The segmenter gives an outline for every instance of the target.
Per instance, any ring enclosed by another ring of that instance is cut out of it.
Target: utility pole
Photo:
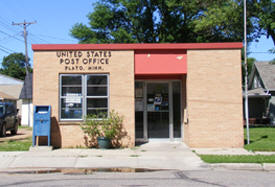
[[[29,64],[28,54],[27,45],[27,26],[32,25],[30,24],[35,24],[36,22],[37,21],[31,22],[26,22],[24,19],[24,22],[18,23],[16,23],[12,22],[12,25],[23,25],[23,29],[24,29],[23,33],[25,44],[25,58],[26,64],[25,62],[26,77],[30,77],[28,76],[29,74],[28,70]],[[30,128],[31,124],[31,106],[30,108],[31,99],[27,99],[29,100],[28,109],[28,125]]]
[[[27,42],[27,29],[26,31],[27,26],[32,25],[30,24],[35,24],[36,22],[37,21],[31,22],[26,22],[24,19],[24,22],[18,23],[16,23],[12,22],[12,25],[23,25],[24,32],[23,30],[25,45],[25,59],[26,63],[25,66],[26,72],[26,76],[28,73],[29,61],[28,57]]]
[[[247,31],[246,8],[246,0],[243,1],[244,5],[244,57],[245,75],[245,116],[247,136],[247,144],[250,144],[249,125],[249,117],[248,100],[248,79],[247,62]]]

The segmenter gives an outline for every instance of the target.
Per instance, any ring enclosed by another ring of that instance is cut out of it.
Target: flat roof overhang
[[[227,43],[146,43],[124,44],[33,44],[32,47],[33,51],[47,51],[68,50],[158,50],[165,49],[163,50],[183,49],[187,50],[196,49],[241,49],[244,45],[240,42],[229,42]]]

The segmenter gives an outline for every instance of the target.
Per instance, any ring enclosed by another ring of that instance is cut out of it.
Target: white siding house
[[[21,125],[23,126],[27,126],[32,127],[33,125],[33,112],[32,95],[32,75],[30,72],[25,78],[23,87],[20,95],[20,99],[22,99],[22,114]]]

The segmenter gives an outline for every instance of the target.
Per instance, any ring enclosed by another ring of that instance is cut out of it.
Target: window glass
[[[94,114],[99,115],[104,113],[106,117],[106,115],[108,111],[108,100],[107,95],[108,97],[107,75],[88,75],[87,78],[87,104],[86,111],[87,115],[92,114]]]
[[[108,110],[106,109],[93,109],[89,110],[88,108],[87,113],[87,115],[93,115],[102,116],[102,118],[108,117],[107,116],[107,114]]]
[[[4,105],[0,105],[0,115],[3,115],[4,113]]]
[[[90,96],[107,96],[107,87],[97,87],[93,86],[95,87],[89,87],[88,85],[87,90],[87,95]]]
[[[105,75],[88,75],[87,78],[87,96],[107,96],[107,76]]]
[[[7,107],[7,114],[13,114],[15,111],[14,106],[10,104],[8,104]]]
[[[78,99],[73,100],[70,98],[62,98],[61,101],[61,118],[64,119],[82,119],[82,100],[81,97],[78,101]]]
[[[81,95],[82,89],[81,87],[62,87],[62,96],[66,96],[75,95],[81,96],[82,94]]]
[[[87,85],[107,85],[107,76],[105,75],[88,75],[87,78]]]
[[[62,76],[62,83],[63,87],[65,85],[76,85],[81,86],[82,82],[81,80],[81,76]]]
[[[107,108],[107,98],[102,98],[104,99],[100,98],[101,99],[95,98],[88,98],[87,101],[87,109],[94,108],[103,108],[101,107]]]
[[[61,85],[60,92],[60,111],[61,119],[83,119],[84,115],[95,114],[100,114],[104,113],[106,117],[108,110],[108,75],[100,75],[61,75],[60,78]]]
[[[81,96],[82,94],[82,77],[80,76],[62,76],[61,85],[62,83],[62,96]]]

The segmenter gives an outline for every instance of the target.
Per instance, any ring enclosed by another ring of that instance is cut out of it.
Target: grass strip
[[[21,125],[17,128],[19,129],[23,129],[31,131],[33,130],[33,128],[28,126],[23,126]]]
[[[199,155],[202,160],[207,163],[275,163],[275,155]]]
[[[30,138],[27,138],[23,140],[10,140],[0,143],[0,151],[28,151],[30,146],[32,145],[32,137],[28,137]]]
[[[249,129],[250,135],[250,144],[247,144],[243,147],[246,149],[252,151],[275,151],[275,128],[273,127],[252,127]],[[245,141],[245,143],[247,138],[246,133],[246,129],[244,129],[245,135],[244,133]]]

